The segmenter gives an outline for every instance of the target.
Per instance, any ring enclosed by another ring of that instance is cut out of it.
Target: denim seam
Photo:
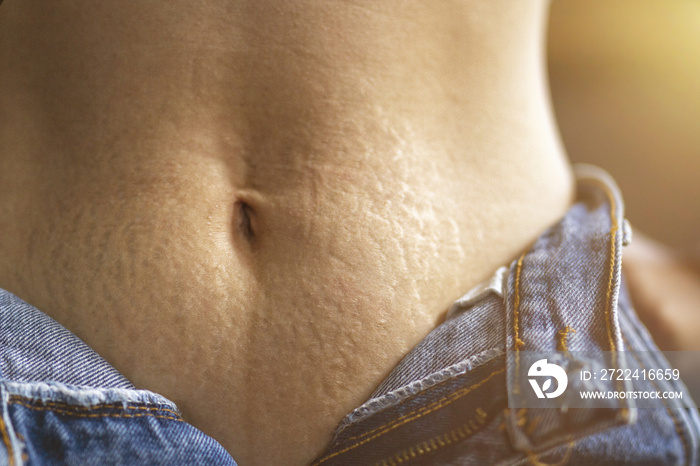
[[[401,416],[400,417],[358,436],[350,437],[349,440],[361,439],[382,429],[387,428],[382,434],[399,426],[418,418],[430,413],[457,400],[471,391],[484,383],[498,373],[502,372],[506,369],[502,369],[493,372],[483,380],[465,389],[459,390],[453,393],[419,409],[410,412]],[[416,416],[404,422],[399,422],[415,414]]]
[[[519,335],[519,322],[520,292],[520,280],[523,260],[527,254],[523,253],[517,263],[515,279],[514,296],[514,309],[513,314],[514,324],[514,345],[516,360],[516,373],[514,393],[519,393],[520,391],[519,383],[520,377],[520,349],[525,346],[524,342]]]
[[[157,394],[144,390],[72,386],[57,382],[20,382],[6,380],[4,384],[5,388],[10,396],[16,395],[25,399],[67,403],[71,406],[84,406],[101,405],[117,403],[123,406],[127,404],[161,406],[166,407],[177,413],[177,407],[169,400]]]
[[[584,164],[577,164],[577,173],[580,179],[597,186],[604,192],[607,201],[610,207],[610,218],[611,222],[610,237],[611,244],[610,251],[610,276],[608,290],[608,299],[611,304],[615,301],[615,295],[619,288],[619,283],[616,289],[612,286],[615,274],[615,270],[619,265],[619,261],[617,257],[624,243],[624,224],[623,213],[624,207],[622,199],[619,194],[619,189],[612,178],[605,172],[597,168]],[[615,348],[621,344],[621,339],[614,338],[612,328],[608,326],[611,351],[616,351]],[[615,322],[610,318],[610,313],[614,307],[610,305],[606,311],[606,325],[610,325]],[[622,230],[622,234],[618,235],[621,221],[623,225]],[[619,237],[620,248],[617,247]],[[620,208],[618,213],[618,205]]]
[[[460,426],[445,433],[420,442],[393,455],[384,460],[375,463],[375,466],[393,466],[407,462],[422,455],[427,454],[444,447],[457,443],[466,439],[478,431],[478,426],[470,419],[468,423],[465,423]],[[476,411],[479,418],[477,421],[482,427],[487,414],[481,408],[477,408]]]
[[[376,430],[384,429],[372,436],[364,439],[345,448],[344,449],[329,455],[313,463],[313,466],[319,465],[332,458],[364,444],[392,430],[426,415],[454,402],[490,380],[494,376],[507,370],[505,368],[494,371],[485,378],[467,388],[454,392],[449,395],[419,409],[406,414],[390,422],[357,437],[352,438],[359,439],[378,431]]]
[[[102,404],[89,406],[73,405],[68,403],[51,401],[43,401],[41,404],[48,407],[55,407],[59,409],[70,411],[87,411],[101,409],[120,409],[129,410],[127,409],[161,412],[167,412],[179,418],[180,414],[173,410],[166,408],[142,406],[120,403]],[[17,395],[10,395],[9,399],[9,403],[13,403],[17,402],[30,404],[33,399]]]
[[[440,399],[435,401],[431,404],[405,414],[385,424],[379,426],[369,431],[359,435],[349,437],[345,440],[349,441],[363,438],[404,419],[405,418],[410,416],[425,409],[431,408],[432,406],[457,395],[455,399],[459,398],[464,394],[464,390],[470,390],[475,386],[473,385],[467,388],[456,391]],[[446,379],[428,388],[431,389],[443,385],[454,378],[446,378]],[[421,393],[417,393],[400,401],[391,407],[393,407],[405,403],[408,399]],[[488,378],[494,375],[497,371],[488,376]],[[484,353],[480,353],[478,356]]]
[[[611,228],[610,231],[610,258],[609,263],[610,269],[607,292],[606,295],[606,319],[605,319],[609,342],[612,353],[616,352],[616,346],[613,339],[611,324],[610,310],[612,303],[612,297],[614,277],[616,253],[616,247],[618,224],[617,226],[616,208],[614,199],[608,189],[604,186],[604,191],[608,200],[610,207]],[[616,365],[614,361],[612,365]]]
[[[611,311],[613,307],[613,296],[614,292],[613,285],[615,275],[615,271],[618,265],[617,254],[617,248],[618,232],[619,228],[617,214],[617,203],[614,195],[607,184],[601,182],[601,185],[608,201],[610,208],[610,212],[611,228],[609,233],[610,237],[610,247],[609,274],[608,287],[606,295],[606,319],[605,319],[609,342],[611,348],[612,364],[614,368],[620,367],[619,361],[617,357],[618,353],[613,337],[612,328],[612,320]],[[628,417],[628,409],[624,406],[621,411],[624,417]],[[619,391],[621,385],[620,381],[615,381]],[[621,338],[622,336],[621,329],[618,328]]]
[[[438,387],[471,370],[502,355],[504,350],[497,348],[491,348],[481,352],[419,380],[414,381],[409,384],[392,391],[378,398],[370,400],[350,413],[345,419],[352,417],[352,420],[338,429],[336,435],[356,423],[361,421],[382,410],[402,404],[427,390]],[[351,440],[357,438],[357,436],[347,438]],[[389,398],[394,398],[401,398],[395,401]]]
[[[15,399],[8,402],[8,404],[16,404],[32,410],[41,411],[47,411],[80,418],[100,418],[104,417],[121,418],[153,417],[155,418],[171,420],[179,422],[183,422],[182,418],[164,415],[160,415],[153,413],[136,413],[132,414],[122,413],[83,413],[70,409],[55,408],[48,406],[39,406],[30,404],[30,403]],[[64,405],[71,408],[71,405]]]

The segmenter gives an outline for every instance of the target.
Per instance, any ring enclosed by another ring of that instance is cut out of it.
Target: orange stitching
[[[615,266],[616,240],[617,232],[619,227],[618,225],[616,211],[616,205],[614,196],[607,186],[607,185],[599,183],[607,198],[610,208],[611,229],[610,230],[610,272],[607,291],[606,326],[610,345],[612,353],[616,351],[616,346],[613,338],[611,325],[610,324],[610,312],[612,305],[612,288]]]
[[[564,352],[568,352],[568,341],[569,333],[576,333],[575,329],[567,325],[564,329],[558,332],[559,337],[558,344],[558,349]]]
[[[610,312],[612,297],[612,285],[614,273],[616,246],[616,238],[619,227],[617,221],[615,197],[606,184],[597,179],[592,179],[592,181],[599,185],[606,195],[610,208],[611,229],[610,232],[610,273],[607,292],[607,299],[608,305],[606,309],[606,326],[609,341],[612,353],[616,351],[616,346],[614,341],[610,324]]]
[[[610,238],[610,243],[609,278],[606,296],[607,305],[605,312],[605,319],[609,342],[612,354],[612,363],[613,367],[617,367],[616,346],[613,338],[611,324],[612,293],[612,289],[615,267],[616,241],[618,226],[616,211],[616,204],[614,195],[606,184],[594,179],[604,192],[610,206],[610,217],[611,221]],[[623,407],[622,411],[624,416],[628,415],[628,409]],[[619,389],[620,384],[618,380],[617,385]]]
[[[51,407],[33,405],[20,401],[14,401],[11,403],[20,405],[29,409],[40,411],[49,411],[70,416],[88,418],[110,417],[119,418],[153,417],[177,421],[180,422],[184,422],[181,418],[149,413],[132,414],[118,413],[94,413],[88,414],[84,413],[80,413],[70,410],[50,408]]]
[[[399,454],[395,454],[397,455],[394,455],[394,459],[398,464],[402,464],[405,461],[404,458],[400,457]]]
[[[607,186],[603,184],[601,185],[610,205],[610,217],[611,221],[610,240],[609,281],[606,296],[606,302],[605,319],[609,342],[612,354],[611,353],[612,364],[615,369],[618,366],[616,353],[617,349],[613,338],[611,325],[612,295],[612,289],[615,267],[616,241],[618,227],[616,211],[616,205],[614,196]],[[622,408],[623,417],[627,417],[629,413],[627,408]],[[623,382],[618,380],[615,385],[619,389]]]
[[[464,439],[475,432],[468,427],[466,423],[463,425],[444,434],[439,435],[396,453],[393,458],[397,459],[403,457],[402,461],[408,461],[426,453],[429,453],[438,449],[452,444]],[[488,415],[479,407],[475,410],[479,425],[483,426]],[[379,466],[388,460],[382,460],[384,461],[375,463],[375,466]],[[418,454],[415,454],[413,448],[418,448]],[[426,449],[419,449],[421,444]],[[429,441],[430,447],[427,446]],[[474,430],[478,428],[477,426]]]
[[[526,253],[523,253],[517,262],[516,271],[514,295],[514,347],[516,359],[516,374],[513,391],[515,395],[520,393],[519,374],[519,365],[520,359],[519,352],[525,345],[524,341],[519,338],[519,324],[520,292],[520,280],[522,265]]]
[[[13,449],[10,440],[7,430],[5,422],[2,416],[0,414],[0,435],[2,436],[2,440],[6,447],[8,452],[8,457],[9,465],[12,466],[15,464],[14,459]]]
[[[686,458],[690,458],[690,450],[687,442],[685,436],[685,434],[676,416],[671,408],[668,403],[666,399],[662,398],[662,402],[664,405],[667,412],[671,417],[674,423],[675,428],[678,435],[681,439],[684,449]],[[637,362],[639,366],[644,367],[642,363],[636,353],[636,351],[632,351],[633,356]],[[649,379],[651,383],[657,391],[661,388],[656,384],[656,381]],[[630,346],[625,337],[624,334],[621,334],[624,344],[628,347]]]
[[[610,232],[611,239],[610,240],[610,272],[607,292],[606,321],[606,325],[611,351],[616,351],[616,347],[613,339],[610,318],[610,309],[612,306],[612,287],[614,274],[615,260],[615,251],[616,247],[615,243],[616,239],[617,229],[616,220],[614,222]],[[613,211],[614,207],[611,207],[611,211]]]
[[[442,407],[452,403],[485,383],[496,375],[505,371],[505,368],[493,372],[483,380],[467,388],[458,391],[419,409],[398,418],[391,422],[369,432],[375,432],[379,429],[384,429],[372,436],[334,453],[327,456],[312,464],[312,466],[316,466],[323,463],[328,460],[364,444],[398,427],[428,414]],[[430,451],[426,443],[425,448]],[[415,415],[412,417],[408,416]]]
[[[121,408],[122,409],[134,409],[152,411],[159,411],[168,412],[178,417],[181,417],[179,413],[173,410],[166,408],[151,407],[132,405],[127,404],[125,407],[122,403],[116,403],[100,405],[84,406],[77,406],[62,402],[57,402],[47,401],[42,403],[42,405],[58,407],[68,410],[84,410],[107,409]],[[10,403],[17,402],[22,402],[29,403],[33,400],[19,395],[12,395],[8,398]]]
[[[519,338],[519,316],[520,296],[519,292],[520,280],[522,265],[525,255],[524,253],[519,259],[517,263],[515,285],[514,310],[514,318],[515,346],[516,351],[521,349],[525,345],[524,341]]]

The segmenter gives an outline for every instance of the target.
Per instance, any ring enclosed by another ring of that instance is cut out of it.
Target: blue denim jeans
[[[95,465],[118,464],[132,465],[185,464],[209,464],[236,465],[233,459],[217,442],[183,421],[177,408],[172,402],[157,394],[137,389],[84,343],[52,319],[8,292],[0,289],[0,397],[1,403],[0,432],[0,465],[44,464]]]
[[[559,223],[541,235],[535,244],[508,267],[501,268],[490,281],[474,289],[454,304],[446,320],[398,364],[367,402],[349,414],[336,430],[335,439],[313,465],[375,465],[590,464],[699,464],[699,417],[692,399],[659,400],[655,409],[638,409],[628,400],[613,400],[605,408],[581,409],[508,408],[518,405],[523,364],[530,352],[559,352],[570,356],[587,350],[617,353],[615,364],[630,368],[664,368],[669,366],[632,310],[621,275],[621,250],[631,237],[617,188],[605,173],[591,167],[578,167],[578,200]],[[0,464],[236,464],[218,443],[182,420],[175,404],[159,395],[137,389],[84,343],[46,315],[6,291],[0,290]],[[652,389],[682,389],[680,380],[644,382]]]
[[[583,364],[575,355],[594,352],[613,354],[615,367],[664,369],[670,367],[635,314],[625,290],[621,273],[622,247],[631,240],[631,231],[623,216],[623,206],[617,187],[606,173],[591,166],[578,166],[577,201],[559,223],[543,233],[532,247],[506,268],[498,271],[490,282],[478,287],[454,304],[446,321],[408,354],[364,405],[353,411],[340,425],[331,446],[313,465],[391,465],[573,464],[582,465],[601,464],[700,465],[698,411],[691,399],[657,400],[645,409],[635,408],[631,400],[609,400],[604,408],[585,409],[547,408],[532,409],[518,408],[521,397],[530,387],[520,387],[528,354],[561,354],[568,365]],[[639,381],[645,390],[684,390],[680,380]]]

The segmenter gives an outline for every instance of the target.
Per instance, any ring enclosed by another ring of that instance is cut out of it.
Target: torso
[[[75,134],[58,127],[46,133],[59,150],[57,159],[47,166],[47,141],[23,145],[27,154],[18,153],[8,129],[0,151],[27,156],[2,183],[5,247],[0,283],[67,326],[137,385],[172,398],[190,422],[216,438],[242,463],[264,462],[264,457],[310,459],[322,448],[342,415],[361,403],[407,351],[437,325],[452,301],[512,258],[564,212],[570,201],[571,181],[560,154],[533,65],[516,62],[536,90],[531,100],[514,98],[520,88],[487,78],[500,70],[489,49],[473,54],[463,67],[493,67],[480,81],[444,56],[433,64],[440,42],[422,44],[432,50],[424,62],[407,52],[402,67],[388,66],[389,56],[410,49],[414,28],[430,28],[432,23],[387,24],[382,15],[350,9],[343,22],[320,7],[305,12],[337,32],[313,35],[314,28],[294,19],[302,10],[286,11],[280,20],[264,5],[252,16],[268,18],[265,27],[252,27],[242,12],[208,10],[140,16],[173,27],[151,42],[155,50],[143,49],[143,31],[131,30],[104,39],[99,21],[66,39],[94,47],[96,59],[87,70],[104,79],[99,90],[67,84],[71,107],[53,106],[56,95],[4,96],[9,103],[32,98],[62,115]],[[58,75],[83,64],[57,59]],[[374,39],[391,24],[396,29],[388,42]],[[191,26],[187,35],[171,35],[185,19]],[[219,28],[200,28],[205,20],[217,19]],[[441,84],[430,80],[435,72],[448,78]],[[366,33],[351,34],[361,22]]]

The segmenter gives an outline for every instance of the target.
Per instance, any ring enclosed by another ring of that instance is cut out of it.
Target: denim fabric
[[[89,347],[55,321],[10,293],[0,289],[0,465],[44,464],[97,465],[118,464],[135,465],[182,464],[200,464],[235,465],[234,461],[217,442],[183,421],[177,408],[172,402],[154,393],[137,389]]]
[[[510,265],[506,278],[501,271],[486,285],[458,300],[448,314],[448,319],[405,357],[365,404],[350,413],[340,425],[329,448],[313,465],[381,465],[414,464],[447,465],[517,464],[650,464],[695,465],[700,463],[700,421],[693,400],[656,400],[655,409],[639,409],[629,400],[611,400],[604,408],[586,409],[508,408],[519,404],[521,364],[531,352],[554,352],[568,355],[567,361],[578,365],[573,352],[608,352],[617,368],[665,368],[670,367],[635,314],[625,290],[621,272],[622,249],[631,239],[631,231],[623,216],[623,204],[615,183],[605,172],[590,166],[577,166],[577,201],[559,223],[543,233],[533,246]],[[645,381],[645,388],[657,390],[683,389],[681,381]]]

